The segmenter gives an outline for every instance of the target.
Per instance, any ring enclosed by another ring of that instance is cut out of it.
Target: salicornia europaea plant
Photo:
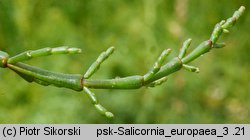
[[[72,89],[76,91],[80,91],[84,90],[87,94],[91,100],[97,110],[107,117],[113,117],[113,114],[105,109],[102,105],[100,105],[94,93],[89,90],[89,88],[102,89],[136,89],[144,86],[149,87],[153,87],[161,84],[167,80],[168,75],[177,71],[183,68],[189,71],[194,72],[199,72],[199,69],[193,66],[187,64],[204,54],[208,52],[213,48],[220,48],[226,45],[223,43],[217,43],[218,40],[222,33],[229,33],[228,29],[236,23],[236,22],[243,13],[246,7],[241,6],[233,15],[232,17],[222,21],[216,25],[211,35],[210,39],[203,42],[196,48],[190,53],[186,56],[186,52],[191,43],[191,39],[186,40],[183,45],[178,56],[170,60],[168,63],[164,64],[165,59],[169,54],[171,50],[169,49],[164,50],[149,72],[144,75],[137,75],[120,78],[110,79],[90,79],[93,74],[97,71],[100,66],[114,51],[114,47],[111,47],[101,54],[93,64],[92,64],[84,75],[78,74],[65,74],[53,72],[42,69],[25,64],[20,62],[36,57],[58,54],[74,54],[82,52],[77,48],[62,47],[54,48],[45,48],[37,50],[31,51],[27,51],[12,57],[10,57],[6,52],[0,51],[0,67],[4,68],[8,68],[14,71],[24,79],[29,82],[35,82],[42,85],[53,85],[59,87],[63,87]]]

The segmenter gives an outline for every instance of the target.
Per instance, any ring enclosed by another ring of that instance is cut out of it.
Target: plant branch
[[[9,68],[15,72],[27,81],[30,82],[35,82],[42,85],[53,85],[59,87],[63,87],[71,89],[76,91],[80,91],[84,90],[92,102],[96,109],[108,118],[113,117],[113,114],[103,107],[98,101],[94,93],[89,90],[89,88],[102,89],[136,89],[144,86],[149,87],[154,87],[162,84],[167,80],[167,76],[183,68],[189,71],[194,72],[199,72],[199,68],[187,64],[196,59],[202,55],[208,52],[213,48],[221,48],[226,45],[223,43],[217,43],[218,40],[222,33],[229,33],[229,28],[233,26],[244,12],[245,8],[246,7],[242,6],[238,10],[234,12],[233,16],[227,19],[228,20],[223,20],[215,26],[213,31],[209,39],[201,43],[192,51],[186,55],[187,50],[191,44],[191,39],[186,40],[181,47],[180,52],[178,56],[173,58],[165,64],[163,64],[166,58],[169,54],[171,50],[169,49],[164,50],[158,58],[151,69],[144,75],[135,75],[121,78],[107,79],[89,79],[99,68],[102,63],[113,53],[115,47],[111,47],[101,54],[93,64],[92,64],[84,75],[80,74],[65,74],[61,73],[53,72],[36,67],[25,64],[20,62],[36,57],[58,54],[73,54],[80,53],[82,49],[76,48],[63,47],[53,48],[45,48],[37,50],[32,51],[27,51],[17,55],[9,58],[9,55],[5,52],[0,51],[0,67],[5,68]]]

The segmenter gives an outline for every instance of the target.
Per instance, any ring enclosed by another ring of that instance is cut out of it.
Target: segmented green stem
[[[37,50],[30,50],[19,54],[8,59],[8,63],[10,64],[14,64],[18,62],[20,62],[26,60],[33,59],[31,58],[38,57],[51,55],[58,54],[74,54],[81,53],[81,49],[77,48],[72,48],[65,46],[61,46],[63,47],[51,48],[45,48]]]
[[[183,63],[183,68],[191,72],[194,72],[199,73],[199,68],[192,66],[184,64]]]
[[[244,12],[246,7],[242,6],[238,9],[240,10],[235,11],[232,17],[228,18],[226,21],[224,20],[217,24],[216,25],[211,35],[210,39],[202,43],[193,51],[187,56],[182,59],[183,63],[186,64],[192,61],[205,53],[209,52],[211,48],[220,48],[225,46],[225,44],[223,43],[217,43],[218,40],[222,33],[224,32],[228,33],[229,32],[228,29],[234,25],[239,18]]]
[[[223,29],[227,29],[233,26],[240,17],[241,17],[245,10],[245,8],[246,7],[242,6],[236,11],[235,11],[232,17],[227,19],[226,21],[222,26]]]
[[[85,74],[84,77],[86,79],[90,78],[99,68],[102,63],[113,53],[115,48],[113,47],[109,47],[111,48],[108,48],[105,52],[101,53],[97,59],[89,68]]]
[[[19,62],[15,64],[8,64],[8,68],[9,68],[14,71],[27,81],[30,82],[37,82],[38,84],[47,85],[53,85],[59,87],[63,87],[78,91],[81,91],[83,87],[82,82],[82,78],[83,76],[79,74],[65,74],[61,73],[53,72],[46,70],[42,69],[32,66]]]
[[[169,54],[170,54],[171,50],[172,49],[166,49],[168,50],[164,50],[155,63],[152,69],[152,71],[151,69],[148,73],[144,75],[144,80],[145,82],[151,79],[160,69],[163,64],[164,61]]]
[[[106,110],[108,109],[104,108],[101,104],[100,105],[94,93],[90,91],[87,87],[83,87],[84,90],[87,94],[92,102],[92,103],[95,107],[101,114],[107,116],[105,117],[111,118],[115,116],[110,112]]]
[[[187,39],[183,44],[182,49],[181,47],[180,52],[178,56],[181,60],[186,54],[186,52],[189,47],[191,43],[192,39]]]
[[[167,81],[168,78],[166,77],[168,76],[164,77],[158,80],[152,82],[145,86],[149,87],[153,87],[158,86],[162,84]]]
[[[211,40],[207,40],[207,41],[202,42],[199,46],[192,51],[192,52],[182,59],[183,64],[186,64],[192,61],[202,55],[208,52],[209,52],[212,47],[212,42]]]
[[[167,76],[179,70],[183,67],[185,69],[192,72],[199,72],[198,68],[187,64],[196,59],[202,55],[208,52],[213,48],[221,48],[226,45],[223,43],[217,43],[220,36],[225,32],[225,33],[229,32],[229,28],[235,24],[235,23],[244,12],[245,9],[242,5],[239,10],[235,12],[231,18],[222,21],[216,25],[211,35],[210,39],[203,42],[186,56],[187,50],[191,43],[191,39],[186,40],[183,45],[178,56],[172,59],[167,63],[163,64],[167,56],[170,52],[170,49],[164,50],[160,56],[155,63],[152,69],[143,76],[139,75],[130,76],[121,78],[109,79],[96,79],[98,80],[89,79],[98,69],[103,62],[113,53],[114,47],[110,48],[101,54],[97,59],[90,67],[87,71],[84,76],[79,74],[64,74],[60,73],[52,72],[28,65],[19,62],[30,59],[34,57],[45,56],[55,54],[73,54],[82,52],[77,48],[62,47],[56,48],[46,48],[38,50],[30,51],[25,52],[10,58],[8,54],[4,52],[0,51],[0,67],[4,68],[7,67],[14,71],[18,74],[23,78],[29,82],[35,82],[42,85],[52,85],[60,87],[64,87],[72,89],[78,91],[84,90],[87,94],[97,110],[102,114],[108,117],[113,117],[113,114],[105,109],[102,105],[100,105],[94,93],[93,93],[87,88],[118,89],[134,89],[142,87],[142,86],[153,87],[161,84],[167,80]]]

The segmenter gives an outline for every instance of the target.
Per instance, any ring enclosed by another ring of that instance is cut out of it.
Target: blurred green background
[[[163,49],[169,48],[173,50],[169,58],[176,56],[183,41],[188,38],[194,39],[190,48],[192,49],[204,40],[208,39],[215,24],[229,17],[242,5],[246,6],[246,12],[236,25],[231,29],[229,34],[224,34],[221,40],[226,41],[227,47],[213,51],[191,63],[201,69],[199,74],[192,73],[182,70],[169,76],[169,80],[163,85],[153,88],[143,88],[136,90],[92,90],[97,94],[99,101],[115,115],[115,119],[109,120],[102,116],[96,111],[84,92],[77,92],[67,89],[50,86],[46,87],[33,83],[27,83],[16,74],[7,69],[0,69],[0,123],[250,123],[250,76],[249,72],[250,66],[250,45],[249,28],[250,18],[249,9],[250,1],[244,0],[211,0],[207,1],[195,0],[122,0],[118,1],[112,0],[69,0],[65,1],[57,0],[0,0],[0,49],[14,55],[26,50],[39,49],[45,47],[56,47],[65,45],[73,47],[78,47],[83,50],[83,54],[75,55],[59,55],[39,58],[26,62],[30,64],[54,71],[66,73],[84,73],[101,52],[111,46],[117,47],[115,53],[103,64],[101,69],[91,78],[111,78],[146,73],[151,67]]]

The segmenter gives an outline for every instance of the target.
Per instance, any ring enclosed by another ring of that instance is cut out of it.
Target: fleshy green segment
[[[121,78],[109,79],[93,80],[95,79],[84,79],[84,86],[91,88],[100,89],[136,89],[142,87],[144,83],[143,80],[143,76],[137,75],[132,75],[134,76],[129,76]]]
[[[199,68],[192,66],[184,64],[183,63],[183,68],[191,72],[194,72],[199,73]]]
[[[192,39],[187,39],[183,44],[182,49],[181,47],[180,52],[178,56],[181,60],[185,55],[187,51],[187,50],[189,47],[192,41]]]
[[[176,57],[172,59],[167,63],[161,67],[160,71],[159,71],[150,79],[149,80],[144,82],[145,85],[149,84],[157,80],[167,76],[170,74],[175,72],[181,69],[182,68],[182,64],[181,60],[177,57]]]
[[[227,29],[233,26],[240,17],[241,17],[245,10],[245,8],[246,7],[242,6],[236,11],[235,11],[232,17],[227,19],[226,21],[222,26],[223,29]]]
[[[113,53],[115,48],[114,47],[110,47],[110,48],[105,51],[106,52],[101,53],[101,54],[97,59],[89,68],[85,74],[84,77],[86,79],[90,78],[99,68],[102,63]]]
[[[172,49],[166,49],[168,50],[164,50],[159,57],[155,63],[152,69],[153,70],[151,70],[145,75],[144,76],[144,80],[145,82],[152,78],[160,69],[163,64],[164,61],[169,54],[170,54],[171,50]]]
[[[225,47],[226,44],[224,43],[215,43],[214,45],[213,43],[213,48],[221,48]]]
[[[239,18],[244,12],[246,7],[242,6],[238,9],[240,10],[235,11],[232,17],[228,18],[226,21],[224,20],[217,24],[216,25],[211,35],[210,40],[206,41],[202,43],[187,56],[182,59],[182,61],[185,65],[186,64],[192,61],[198,57],[204,54],[205,53],[209,52],[209,51],[212,47],[215,48],[220,48],[225,46],[225,44],[221,43],[217,43],[217,42],[219,38],[223,32],[229,32],[228,29],[229,28],[233,26]]]
[[[95,107],[101,114],[107,116],[105,117],[111,118],[115,116],[111,113],[112,112],[107,111],[106,107],[105,109],[101,104],[99,104],[97,99],[94,93],[90,91],[87,87],[83,87],[84,90],[87,94],[92,102],[92,103]]]
[[[212,43],[209,39],[208,41],[205,41],[203,42],[189,54],[185,57],[182,59],[183,64],[186,64],[192,61],[198,57],[204,54],[205,53],[206,53],[210,50],[212,46]]]
[[[224,23],[224,19],[221,23],[216,24],[212,33],[210,39],[213,43],[217,42],[217,41],[223,32],[223,28],[220,26]]]
[[[147,85],[145,86],[149,87],[153,87],[158,86],[162,84],[167,81],[168,78],[166,77],[168,76],[164,77],[160,79],[150,83]]]
[[[65,46],[61,47],[53,48],[45,48],[37,50],[32,50],[21,53],[8,59],[8,63],[10,64],[14,64],[18,62],[25,61],[23,60],[27,60],[37,57],[52,55],[57,54],[77,54],[82,52],[81,49],[77,48],[72,48]]]
[[[243,6],[241,6],[238,10],[234,12],[233,16],[229,18],[225,21],[226,20],[222,20],[220,23],[216,24],[216,25],[211,35],[210,39],[213,43],[214,44],[216,43],[220,36],[223,32],[226,33],[230,32],[228,30],[228,29],[233,26],[244,12],[245,11],[245,7]]]
[[[82,86],[81,81],[83,76],[79,74],[66,74],[55,72],[50,71],[46,70],[36,67],[32,66],[19,62],[20,63],[13,64],[9,64],[8,67],[17,73],[21,76],[27,81],[29,82],[33,82],[33,81],[43,85],[51,85],[59,87],[63,87],[71,89],[77,91],[82,91]]]

